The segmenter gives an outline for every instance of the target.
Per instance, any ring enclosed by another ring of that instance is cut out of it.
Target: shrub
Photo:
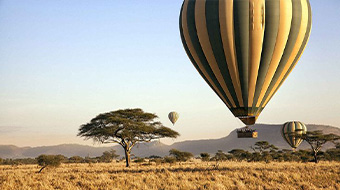
[[[141,163],[145,162],[145,159],[143,158],[137,158],[133,161],[136,163]]]
[[[22,158],[18,159],[15,159],[14,162],[16,162],[17,165],[26,164],[37,164],[37,163],[36,159],[30,158]]]
[[[156,155],[152,155],[147,158],[152,159],[163,158],[160,156]]]
[[[246,160],[250,160],[252,155],[252,154],[247,151],[240,149],[234,149],[228,152],[232,155],[233,155],[234,158],[239,161]]]
[[[176,161],[184,161],[184,162],[188,160],[193,157],[193,154],[189,152],[180,151],[176,149],[172,149],[169,151],[170,155],[175,157]]]
[[[68,161],[70,163],[83,163],[84,161],[84,159],[82,157],[78,156],[73,156],[69,158]]]
[[[160,158],[156,158],[149,160],[149,162],[155,162],[157,166],[158,165],[162,163],[162,159]]]
[[[229,160],[233,159],[233,156],[231,155],[225,154],[222,150],[218,150],[218,152],[214,154],[216,155],[209,160],[214,161],[222,161]]]
[[[89,163],[89,164],[93,163],[97,163],[98,161],[98,159],[96,158],[92,158],[88,156],[87,155],[84,159],[84,163]]]
[[[101,162],[108,163],[112,162],[113,159],[116,159],[120,156],[116,154],[116,150],[110,149],[112,150],[103,152],[102,156],[100,158],[99,156],[99,161]]]
[[[200,156],[202,161],[209,161],[210,159],[210,154],[208,153],[201,153]]]
[[[62,160],[64,160],[64,156],[60,155],[41,155],[36,158],[36,159],[38,163],[38,165],[42,166],[42,167],[39,171],[38,173],[41,173],[42,170],[47,167],[59,167],[61,164]]]
[[[176,158],[171,156],[165,156],[167,157],[163,157],[165,158],[163,159],[165,163],[170,163],[171,164],[176,163]]]

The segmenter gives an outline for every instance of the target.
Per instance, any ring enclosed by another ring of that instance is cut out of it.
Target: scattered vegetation
[[[0,190],[27,189],[35,190],[70,189],[84,189],[88,190],[107,189],[165,189],[169,190],[186,189],[207,189],[211,190],[226,189],[238,189],[242,190],[253,189],[340,189],[339,177],[340,169],[340,162],[329,162],[321,161],[317,164],[311,163],[287,162],[273,162],[269,163],[261,162],[253,162],[221,161],[218,169],[214,167],[215,162],[206,162],[203,164],[193,160],[185,162],[170,164],[159,164],[143,165],[132,162],[130,168],[126,168],[124,163],[95,163],[90,166],[86,163],[82,164],[64,164],[50,172],[36,173],[36,165],[21,165],[16,167],[0,165]],[[51,170],[48,167],[46,171]]]
[[[330,136],[314,133],[313,142],[323,141],[315,144],[319,146],[325,141],[335,143],[336,147],[325,151],[318,150],[318,164],[308,163],[315,162],[315,150],[303,150],[295,151],[285,149],[281,150],[265,141],[255,142],[251,152],[240,149],[234,149],[226,153],[221,150],[217,151],[212,158],[209,153],[201,153],[199,159],[193,159],[193,154],[175,149],[170,149],[169,156],[163,157],[153,155],[147,158],[134,158],[130,168],[126,168],[119,162],[111,162],[119,157],[114,150],[103,152],[102,156],[92,158],[88,156],[84,158],[79,156],[66,157],[61,155],[41,155],[35,159],[30,158],[20,159],[0,159],[0,190],[17,189],[18,184],[27,189],[140,189],[270,189],[274,187],[278,189],[340,189],[339,181],[340,165],[340,144],[337,137],[333,135],[330,141]],[[37,164],[41,166],[39,173],[45,168],[57,168],[50,172],[45,172],[43,176],[35,174],[36,166],[31,164]]]
[[[312,150],[300,150],[296,151],[285,149],[281,150],[265,141],[258,141],[252,147],[253,151],[251,152],[241,149],[234,149],[226,153],[219,149],[212,158],[209,153],[201,153],[199,158],[203,161],[213,161],[217,162],[222,161],[236,161],[259,162],[308,162],[315,162],[315,152]],[[140,158],[136,157],[134,160],[135,163],[150,162],[157,163],[155,164],[168,163],[173,164],[177,162],[185,162],[193,158],[193,153],[182,151],[176,149],[172,149],[169,151],[169,155],[163,158],[157,155],[153,155],[146,158]],[[109,151],[105,151],[100,157],[90,157],[88,156],[84,158],[79,156],[73,156],[69,158],[58,154],[61,163],[110,163],[114,160],[118,160],[119,156],[114,149]],[[340,161],[340,143],[333,140],[335,144],[335,148],[329,149],[325,151],[318,150],[317,154],[318,160],[327,161]],[[9,159],[0,159],[0,165],[10,165],[14,166],[32,164],[39,164],[39,157],[35,159],[31,158]]]

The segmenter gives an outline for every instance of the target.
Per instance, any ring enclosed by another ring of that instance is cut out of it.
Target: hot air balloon
[[[175,124],[179,117],[179,114],[176,112],[170,112],[168,115],[169,120],[171,121],[173,125]]]
[[[312,22],[310,0],[184,0],[180,14],[180,31],[182,42],[188,56],[198,72],[234,115],[247,125],[253,125],[262,111],[296,65],[306,46],[310,35]]]
[[[287,122],[282,126],[281,133],[282,136],[285,140],[293,149],[294,150],[301,144],[303,140],[301,137],[304,133],[305,135],[307,131],[307,127],[301,122],[297,121],[293,121],[291,122]]]

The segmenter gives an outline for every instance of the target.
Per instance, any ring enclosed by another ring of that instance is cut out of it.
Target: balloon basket
[[[247,128],[238,129],[237,132],[237,137],[240,138],[257,138],[258,136],[258,132],[254,129],[250,129],[246,127]]]

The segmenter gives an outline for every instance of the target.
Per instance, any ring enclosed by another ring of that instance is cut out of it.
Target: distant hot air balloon
[[[306,46],[310,35],[312,22],[310,0],[184,0],[180,15],[180,32],[183,45],[192,63],[203,78],[231,111],[235,117],[238,117],[245,125],[253,125],[264,108],[296,65]]]
[[[168,115],[169,120],[171,121],[173,125],[175,124],[179,117],[179,114],[176,112],[170,112]]]
[[[285,140],[294,150],[302,143],[303,139],[301,139],[301,136],[307,132],[307,127],[301,122],[297,121],[293,121],[291,122],[287,122],[282,126],[281,133],[282,136]]]

